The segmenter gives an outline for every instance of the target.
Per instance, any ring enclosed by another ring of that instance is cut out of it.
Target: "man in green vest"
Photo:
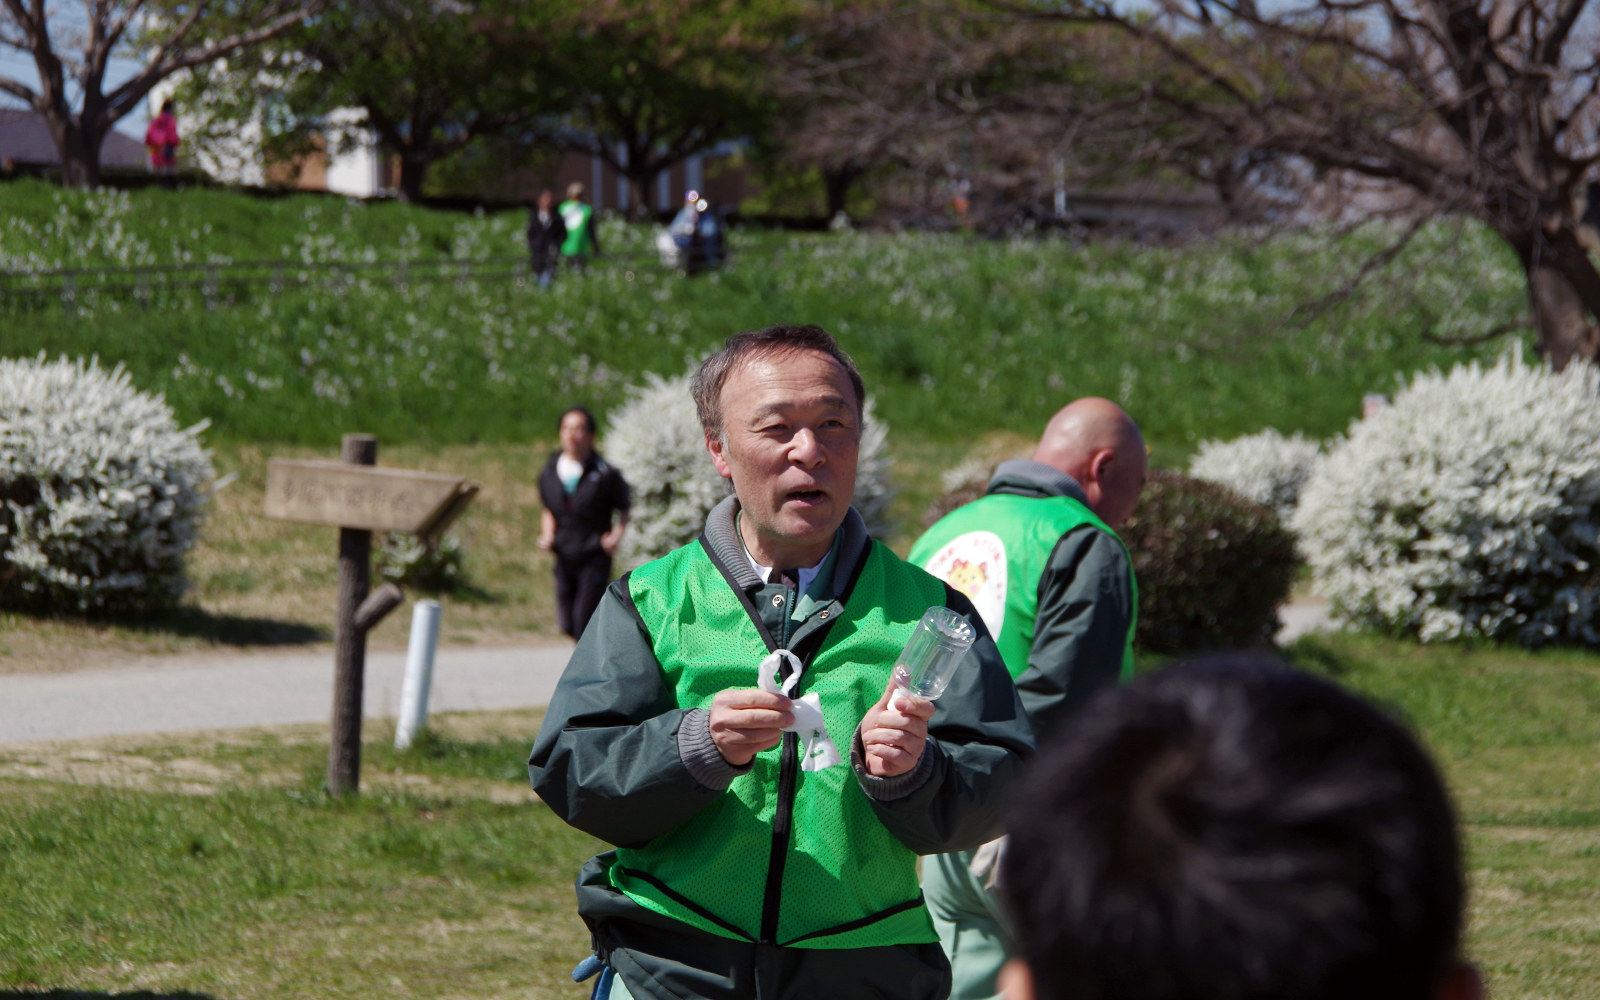
[[[777,327],[736,335],[696,373],[694,393],[711,460],[735,493],[711,511],[700,540],[632,571],[609,588],[559,683],[530,757],[530,776],[541,798],[569,823],[617,847],[588,862],[578,878],[578,909],[593,933],[594,955],[574,975],[601,974],[593,995],[604,1000],[797,1000],[801,998],[945,1000],[951,974],[916,881],[916,856],[974,848],[996,835],[1004,790],[1033,748],[1032,733],[998,650],[966,597],[872,540],[852,506],[865,393],[856,367],[827,333],[815,327]],[[966,615],[979,635],[971,653],[937,703],[908,697],[890,682],[897,655],[925,610],[942,604]]]
[[[983,497],[943,517],[914,546],[908,558],[971,598],[995,640],[1041,744],[1097,691],[1131,675],[1137,592],[1129,555],[1113,529],[1131,516],[1146,474],[1147,451],[1138,427],[1120,407],[1104,399],[1088,398],[1069,404],[1052,418],[1032,458],[1000,464]],[[999,915],[994,876],[1004,841],[975,850],[946,854],[924,861],[922,887],[953,971],[952,1000],[983,1000],[997,995],[996,978],[1014,948]]]
[[[556,207],[566,231],[566,236],[560,247],[560,255],[568,266],[581,270],[590,258],[601,253],[593,209],[585,200],[586,191],[583,183],[575,182],[567,187],[567,200]]]

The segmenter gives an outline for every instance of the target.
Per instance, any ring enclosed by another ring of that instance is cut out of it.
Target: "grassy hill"
[[[609,221],[602,230],[608,257],[585,276],[568,276],[549,292],[508,280],[397,284],[382,273],[327,287],[228,290],[216,309],[198,292],[160,294],[146,310],[130,300],[81,294],[76,309],[0,294],[0,355],[91,355],[128,366],[139,386],[166,393],[185,420],[212,419],[214,436],[236,440],[331,444],[342,430],[373,430],[388,440],[428,442],[521,441],[544,437],[561,406],[580,400],[605,411],[647,372],[675,374],[734,331],[779,322],[814,322],[836,333],[858,360],[884,416],[900,438],[958,441],[990,429],[1032,434],[1063,400],[1091,393],[1119,399],[1140,419],[1170,465],[1200,439],[1275,427],[1325,435],[1343,430],[1365,392],[1388,390],[1396,374],[1496,352],[1500,346],[1444,347],[1422,339],[1482,332],[1523,309],[1521,277],[1509,255],[1482,231],[1440,225],[1424,232],[1387,273],[1344,300],[1338,291],[1393,233],[1378,226],[1342,233],[1236,236],[1166,248],[1029,239],[985,241],[963,235],[735,232],[730,269],[689,281],[661,269],[650,249],[650,230]],[[0,270],[284,260],[296,263],[459,259],[521,253],[521,213],[471,215],[307,196],[260,200],[219,190],[82,194],[22,181],[0,189]]]

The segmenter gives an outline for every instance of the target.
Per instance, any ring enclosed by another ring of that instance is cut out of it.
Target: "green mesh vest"
[[[831,949],[934,942],[938,939],[921,897],[914,854],[880,824],[848,761],[849,743],[862,717],[884,692],[898,652],[925,609],[945,602],[945,586],[874,541],[837,618],[806,665],[794,695],[818,692],[828,732],[845,757],[843,763],[810,772],[800,767],[796,734],[756,756],[752,771],[736,778],[719,799],[686,824],[636,849],[619,848],[609,875],[613,885],[641,906],[723,937],[804,948]],[[763,630],[701,544],[692,544],[631,572],[627,587],[680,708],[708,708],[720,690],[756,687],[757,666],[772,648]]]
[[[914,544],[908,559],[968,596],[985,622],[1014,680],[1026,670],[1034,639],[1039,582],[1060,536],[1087,523],[1117,539],[1117,535],[1083,503],[1068,497],[1029,497],[1006,494],[990,494],[955,510],[935,524]],[[1132,676],[1134,624],[1131,620],[1121,669],[1125,680]],[[1130,583],[1137,606],[1137,586],[1130,573]]]

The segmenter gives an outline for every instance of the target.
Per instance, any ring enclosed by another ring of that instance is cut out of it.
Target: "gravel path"
[[[1280,647],[1303,635],[1317,631],[1330,630],[1338,627],[1329,616],[1326,602],[1318,598],[1290,603],[1280,608],[1279,615],[1282,626],[1275,638]]]
[[[56,674],[0,674],[0,743],[286,724],[326,721],[331,715],[333,664],[331,651],[281,655],[183,656],[139,666]],[[441,648],[436,656],[429,706],[431,712],[535,707],[547,704],[571,652],[570,644],[511,649]],[[405,657],[404,652],[368,652],[363,711],[368,718],[394,717],[398,711]]]
[[[182,656],[135,666],[57,674],[0,674],[0,743],[317,722],[327,720],[331,712],[332,653]],[[571,653],[570,644],[508,649],[441,648],[437,654],[429,708],[433,712],[522,708],[546,705]],[[365,716],[390,719],[397,714],[404,667],[404,652],[368,653],[364,702]],[[1282,608],[1279,644],[1309,632],[1333,627],[1322,602],[1305,601]]]

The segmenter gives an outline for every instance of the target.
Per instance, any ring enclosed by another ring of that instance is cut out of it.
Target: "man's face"
[[[572,412],[563,416],[559,430],[560,444],[563,451],[572,458],[586,459],[592,449],[593,435],[589,429],[587,420],[582,413]]]
[[[844,367],[828,355],[808,350],[785,350],[754,356],[731,372],[721,391],[724,436],[721,442],[708,435],[708,448],[720,474],[733,480],[745,519],[768,548],[788,549],[828,545],[849,510],[854,491],[860,435],[855,393]]]

